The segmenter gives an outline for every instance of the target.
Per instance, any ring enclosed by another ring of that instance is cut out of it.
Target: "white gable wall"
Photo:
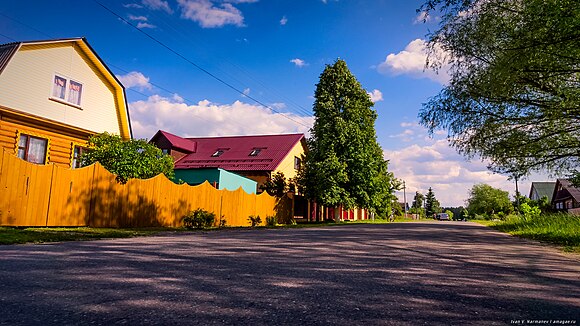
[[[23,46],[14,56],[0,75],[0,105],[9,108],[95,132],[102,132],[107,131],[111,133],[120,134],[120,129],[115,101],[114,92],[110,85],[88,61],[84,59],[83,53],[70,43],[66,43],[58,46],[47,45]],[[81,108],[50,100],[55,74],[82,83]]]

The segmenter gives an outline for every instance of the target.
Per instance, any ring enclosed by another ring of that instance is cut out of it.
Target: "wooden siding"
[[[47,163],[54,163],[63,167],[71,167],[72,154],[73,146],[86,144],[89,135],[84,136],[64,135],[61,133],[50,131],[50,128],[36,128],[27,123],[19,122],[8,119],[3,121],[4,117],[0,117],[0,149],[4,148],[5,150],[14,155],[16,154],[17,145],[20,134],[26,134],[47,139],[49,142]]]
[[[24,45],[14,56],[0,76],[0,105],[48,119],[95,132],[107,132],[121,134],[115,89],[90,60],[79,48],[75,43],[62,43],[59,44]],[[55,73],[82,83],[81,109],[59,102],[50,100]]]
[[[156,226],[177,227],[182,225],[181,218],[198,207],[216,213],[216,226],[221,215],[228,226],[249,226],[248,215],[260,215],[265,222],[265,217],[276,215],[277,200],[266,194],[257,195],[245,193],[241,188],[235,191],[217,190],[207,183],[197,186],[177,185],[161,175],[145,180],[134,179],[123,185],[116,182],[114,176],[98,164],[74,170],[59,167],[55,165],[36,165],[23,161],[3,149],[0,154],[0,226],[81,226],[104,227],[151,227]]]

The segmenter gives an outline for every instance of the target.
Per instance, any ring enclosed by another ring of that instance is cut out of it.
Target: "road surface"
[[[434,222],[430,223],[405,223],[294,229],[241,229],[212,232],[176,233],[153,237],[31,245],[0,246],[0,325],[362,325],[516,325],[556,323],[580,324],[580,261],[577,255],[567,255],[537,243],[512,237],[479,225],[465,222]]]

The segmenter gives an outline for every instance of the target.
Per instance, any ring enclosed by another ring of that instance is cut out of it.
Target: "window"
[[[72,167],[73,169],[80,168],[81,166],[81,156],[85,153],[87,152],[87,148],[86,148],[79,146],[74,146],[73,150]]]
[[[80,106],[80,102],[82,90],[82,84],[79,83],[71,80],[69,86],[69,91],[68,102]]]
[[[260,153],[264,148],[255,148],[250,152],[249,156],[258,156]]]
[[[61,100],[68,103],[72,104],[76,106],[81,106],[81,101],[82,91],[83,85],[79,82],[57,75],[55,75],[54,78],[52,93],[52,98],[57,100]]]
[[[170,149],[162,149],[162,153],[166,155],[169,155],[170,153]]]
[[[299,170],[300,168],[301,163],[301,159],[298,157],[294,157],[294,168],[295,170]]]
[[[231,148],[219,148],[210,156],[213,157],[219,157],[228,150]]]
[[[21,134],[19,139],[18,148],[18,157],[29,162],[39,164],[45,164],[47,151],[48,140],[46,139],[31,136],[25,134]]]
[[[56,98],[65,99],[65,93],[66,89],[67,79],[55,75],[52,96]]]

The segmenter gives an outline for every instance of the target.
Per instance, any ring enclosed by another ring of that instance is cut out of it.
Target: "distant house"
[[[539,200],[543,197],[547,197],[549,201],[552,198],[556,184],[556,182],[532,182],[531,188],[530,189],[529,198],[532,200]]]
[[[3,148],[30,162],[40,164],[54,163],[61,166],[78,167],[78,157],[85,148],[88,137],[96,133],[107,132],[120,135],[124,139],[131,139],[131,131],[124,87],[87,42],[85,38],[73,38],[39,41],[18,42],[0,45],[0,149]]]
[[[558,211],[563,211],[574,214],[580,214],[580,188],[574,187],[570,181],[565,179],[557,179],[555,187],[552,198],[552,204],[554,209]]]
[[[286,178],[294,178],[301,163],[301,158],[306,149],[305,138],[303,134],[293,134],[246,136],[204,137],[184,138],[160,130],[149,141],[174,158],[176,175],[184,174],[183,170],[220,169],[240,175],[255,181],[260,192],[260,186],[265,184],[277,172],[283,172]]]
[[[234,191],[241,187],[245,191],[250,194],[257,192],[257,182],[237,174],[229,172],[220,168],[202,168],[200,169],[185,169],[175,170],[175,179],[179,181],[179,180],[191,185],[197,185],[208,182],[216,188],[220,190],[224,189]]]

